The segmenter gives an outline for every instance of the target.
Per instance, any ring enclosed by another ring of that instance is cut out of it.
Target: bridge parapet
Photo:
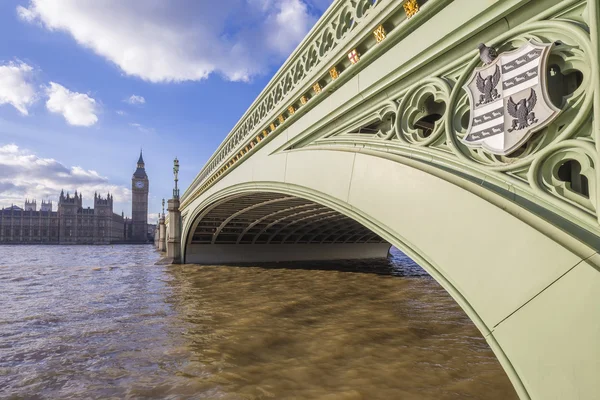
[[[439,0],[395,2],[385,0],[352,2],[340,0],[335,2],[286,62],[217,150],[182,197],[182,212],[196,198],[240,165],[275,136],[285,131],[291,140],[284,150],[319,148],[350,150],[359,145],[367,151],[394,156],[452,171],[531,209],[538,208],[537,215],[551,209],[553,223],[563,225],[577,237],[600,249],[600,241],[587,233],[599,236],[597,187],[600,174],[596,174],[600,129],[600,101],[598,86],[598,36],[595,3],[575,0],[532,2],[525,0],[509,0],[469,6],[477,17],[461,21],[455,14],[468,2]],[[470,120],[470,101],[464,86],[481,63],[476,50],[477,42],[484,41],[501,53],[515,50],[530,40],[552,45],[542,78],[549,90],[548,102],[560,112],[550,124],[509,155],[492,154],[485,149],[464,145]],[[326,113],[315,111],[326,97],[339,105]],[[415,15],[411,4],[419,4]],[[454,17],[459,25],[446,21]]]
[[[182,208],[186,206],[192,197],[197,195],[236,166],[258,147],[263,139],[289,126],[363,68],[376,57],[428,19],[452,0],[407,0],[403,1],[383,0],[336,0],[290,56],[227,136],[182,196]]]

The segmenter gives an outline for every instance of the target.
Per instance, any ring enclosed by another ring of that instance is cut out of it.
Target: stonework
[[[145,171],[145,166],[141,151],[137,164],[137,168],[132,177],[132,240],[137,241],[146,241],[148,234],[147,220],[148,210],[148,204],[149,182],[147,175]]]
[[[114,242],[126,240],[126,234],[127,220],[121,215],[113,213],[113,197],[109,194],[104,198],[96,194],[94,198],[94,208],[82,208],[82,195],[75,192],[74,196],[61,192],[57,211],[52,211],[51,203],[43,203],[43,207],[38,212],[35,207],[35,202],[27,202],[25,209],[14,206],[0,210],[0,243],[7,244],[109,244]]]
[[[35,200],[26,200],[23,208],[14,205],[0,210],[0,244],[103,244],[137,242],[146,242],[148,238],[147,218],[148,196],[148,179],[144,169],[144,164],[141,153],[133,179],[132,219],[113,213],[113,195],[107,194],[105,198],[95,193],[94,198],[94,207],[83,208],[83,195],[75,191],[74,195],[60,193],[57,211],[52,211],[52,202],[42,201],[39,212]]]

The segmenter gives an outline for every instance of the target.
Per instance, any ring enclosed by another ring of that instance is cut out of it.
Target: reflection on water
[[[469,398],[508,399],[517,398],[504,372],[479,332],[445,291],[423,271],[398,251],[388,261],[273,264],[262,268],[243,266],[154,266],[158,256],[149,246],[83,246],[65,247],[43,246],[2,246],[0,256],[0,398],[63,398],[286,399],[457,399]]]

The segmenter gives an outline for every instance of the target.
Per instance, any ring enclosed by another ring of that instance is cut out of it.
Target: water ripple
[[[397,250],[385,261],[267,264],[260,266],[155,266],[158,254],[149,246],[5,246],[0,247],[0,364],[0,397],[12,399],[150,398],[173,399],[458,399],[468,398],[509,399],[517,396],[482,336],[447,293],[417,265]]]

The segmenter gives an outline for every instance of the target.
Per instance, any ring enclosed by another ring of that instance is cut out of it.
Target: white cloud
[[[28,115],[28,107],[36,101],[36,92],[32,80],[32,74],[33,68],[25,63],[14,63],[12,62],[5,65],[0,65],[0,105],[5,104],[10,104],[15,108],[23,115]]]
[[[126,74],[154,82],[185,81],[201,80],[215,72],[231,80],[248,80],[254,75],[265,71],[267,67],[279,64],[303,38],[318,17],[311,11],[318,9],[323,0],[222,0],[217,3],[192,0],[164,1],[128,0],[29,0],[27,7],[17,6],[17,13],[23,21],[39,23],[48,29],[67,32],[81,45],[88,48],[115,64]],[[307,1],[311,1],[311,6],[307,7]]]
[[[79,166],[67,167],[52,158],[41,158],[27,150],[23,150],[14,144],[0,146],[0,208],[16,204],[22,206],[25,198],[38,199],[38,207],[41,199],[57,201],[61,190],[69,191],[72,193],[76,190],[83,194],[84,204],[93,201],[94,192],[100,193],[104,196],[109,192],[114,196],[115,202],[125,203],[130,201],[131,194],[128,188],[112,184],[104,177],[94,170],[87,170]]]
[[[62,114],[63,116],[70,125],[81,126],[91,126],[98,122],[96,101],[92,98],[85,94],[76,92],[72,92],[63,86],[54,82],[50,82],[50,86],[46,88],[46,93],[49,97],[45,105],[50,112]]]
[[[132,95],[127,99],[124,101],[126,102],[133,105],[140,104],[145,104],[146,101],[144,97],[142,96],[134,95]]]
[[[35,13],[26,8],[19,5],[18,7],[17,5],[17,13],[20,18],[28,22],[33,22],[36,18],[36,17]]]
[[[276,13],[270,15],[266,22],[272,34],[266,36],[268,46],[280,54],[287,54],[290,50],[290,46],[286,39],[290,36],[301,40],[314,21],[312,21],[308,13],[306,4],[299,0],[279,0],[274,6]]]
[[[121,116],[125,116],[127,113],[125,111],[121,110],[117,110],[116,113]]]

